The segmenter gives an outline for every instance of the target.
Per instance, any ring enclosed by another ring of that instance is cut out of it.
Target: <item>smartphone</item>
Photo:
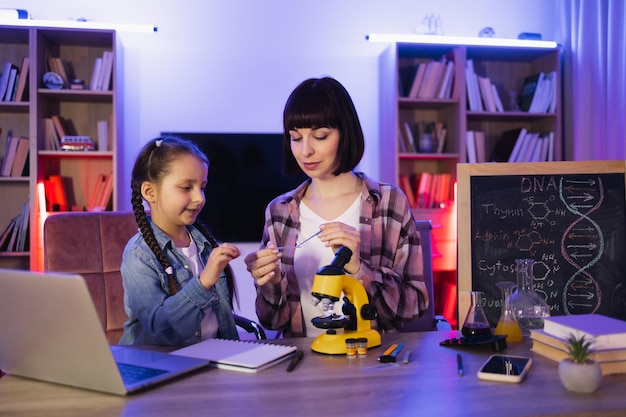
[[[519,383],[523,381],[532,365],[532,360],[528,357],[501,355],[492,355],[481,367],[477,373],[478,378],[483,380],[498,381],[502,382]]]

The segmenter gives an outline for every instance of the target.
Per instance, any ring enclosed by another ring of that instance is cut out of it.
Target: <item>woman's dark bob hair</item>
[[[301,170],[291,151],[289,130],[304,128],[316,129],[321,128],[333,128],[338,130],[340,136],[338,149],[336,157],[337,167],[333,173],[335,175],[351,171],[359,164],[364,152],[364,138],[361,125],[351,97],[343,85],[333,78],[326,77],[307,79],[297,86],[287,100],[283,115],[284,134],[283,139],[283,159],[285,173],[289,175],[300,173]]]

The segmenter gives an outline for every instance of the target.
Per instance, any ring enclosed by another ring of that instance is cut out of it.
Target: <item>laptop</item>
[[[0,269],[0,370],[12,375],[120,395],[126,395],[209,365],[209,360],[192,358],[122,346],[109,345],[85,282],[82,276],[73,274],[36,272]]]

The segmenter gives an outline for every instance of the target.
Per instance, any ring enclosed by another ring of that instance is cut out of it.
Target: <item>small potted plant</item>
[[[567,390],[580,393],[590,393],[595,391],[599,388],[602,378],[602,371],[599,363],[593,359],[593,340],[583,335],[579,337],[571,334],[566,340],[569,358],[562,360],[559,364],[558,369],[559,377],[562,383]]]

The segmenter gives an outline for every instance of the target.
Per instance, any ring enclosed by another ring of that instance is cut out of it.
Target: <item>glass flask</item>
[[[543,297],[541,297],[533,287],[533,271],[534,259],[516,259],[517,287],[510,297],[510,306],[521,329],[523,336],[528,337],[531,329],[542,329],[544,325],[544,318],[550,316],[549,307]]]
[[[486,315],[482,306],[482,292],[478,291],[470,291],[470,306],[466,317],[462,327],[462,334],[466,337],[472,336],[487,335],[485,336],[491,335],[491,330]]]
[[[516,286],[515,282],[503,281],[495,284],[502,290],[502,311],[498,322],[494,332],[495,335],[506,335],[506,341],[511,343],[520,342],[523,340],[522,331],[511,308],[510,299],[513,290]]]

